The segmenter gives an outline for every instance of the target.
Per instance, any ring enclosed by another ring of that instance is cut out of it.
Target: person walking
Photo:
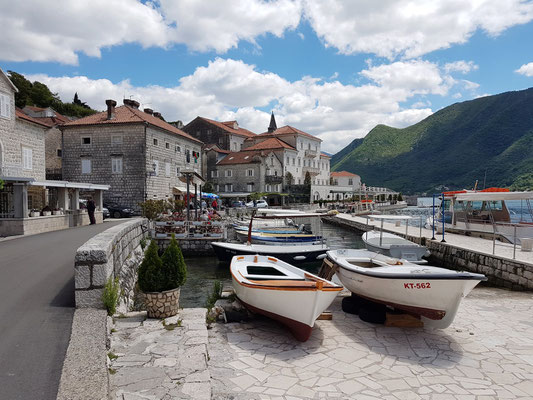
[[[87,208],[90,221],[90,224],[96,224],[95,216],[95,212],[96,206],[94,201],[91,196],[87,202]]]
[[[218,204],[216,199],[214,199],[211,205],[213,206],[211,207],[215,210],[217,210]]]

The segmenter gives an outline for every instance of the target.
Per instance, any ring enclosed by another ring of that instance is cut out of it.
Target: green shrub
[[[118,277],[113,280],[110,276],[104,287],[104,290],[102,294],[102,300],[109,316],[114,315],[116,311],[116,307],[118,303],[120,294],[120,288],[119,281]]]
[[[182,252],[175,238],[174,234],[173,234],[169,245],[162,256],[162,269],[165,280],[164,286],[166,290],[174,289],[184,284],[186,280],[187,270]]]
[[[150,199],[152,200],[147,200],[139,204],[142,211],[142,216],[150,220],[154,220],[162,213],[166,211],[171,207],[169,203],[165,200],[161,199],[162,200],[156,200]]]
[[[162,271],[162,261],[158,254],[158,246],[155,240],[152,240],[147,249],[143,260],[138,271],[138,279],[139,287],[142,292],[160,292],[166,289],[161,289],[164,285],[164,279]]]
[[[212,291],[208,297],[206,303],[206,307],[208,310],[212,309],[216,301],[221,298],[222,290],[222,286],[221,282],[217,280],[214,283]]]
[[[140,246],[143,252],[144,252],[147,243],[146,238],[143,237],[140,241]]]

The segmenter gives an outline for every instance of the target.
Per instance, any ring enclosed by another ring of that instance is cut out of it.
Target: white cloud
[[[533,62],[530,63],[522,65],[519,69],[515,70],[516,73],[523,75],[527,77],[533,77]]]
[[[514,25],[527,23],[533,19],[533,3],[522,0],[495,1],[491,0],[464,1],[458,0],[384,0],[373,2],[362,0],[345,1],[337,0],[324,0],[318,1],[306,0],[304,8],[306,16],[318,36],[322,38],[326,46],[336,47],[342,54],[369,53],[392,59],[399,57],[414,58],[438,49],[449,48],[452,44],[465,43],[476,30],[482,30],[491,35],[497,35]]]
[[[447,72],[460,72],[464,74],[468,73],[479,68],[473,61],[468,61],[468,62],[461,60],[462,61],[457,61],[450,63],[445,64],[444,69]]]
[[[168,47],[174,44],[184,44],[194,51],[214,50],[222,53],[237,45],[242,40],[254,43],[256,37],[269,33],[280,37],[285,30],[297,28],[300,20],[301,8],[299,0],[275,0],[267,2],[260,0],[218,0],[213,2],[190,0],[160,0],[156,2],[142,2],[138,0],[93,0],[89,2],[78,0],[57,0],[52,3],[39,0],[28,0],[20,1],[0,0],[0,6],[3,11],[0,15],[0,25],[2,29],[2,44],[0,59],[8,61],[56,61],[67,64],[77,64],[80,51],[92,57],[100,57],[101,49],[126,43],[137,43],[144,47]]]
[[[86,77],[51,77],[44,75],[26,75],[32,81],[37,80],[46,84],[64,100],[70,101],[76,91],[81,100],[100,110],[105,109],[105,100],[109,98],[118,100],[131,97],[141,102],[141,108],[148,106],[154,110],[161,112],[168,121],[179,119],[186,123],[199,115],[219,120],[238,120],[241,126],[258,133],[264,132],[270,120],[270,106],[274,111],[279,126],[289,124],[324,139],[324,151],[336,152],[357,137],[363,137],[377,124],[386,124],[396,127],[403,127],[413,124],[430,115],[432,111],[426,95],[446,95],[452,87],[461,90],[464,85],[464,81],[456,81],[437,65],[424,61],[399,62],[371,67],[361,72],[370,82],[358,86],[306,76],[296,81],[289,81],[271,72],[258,70],[255,66],[237,60],[217,58],[205,66],[197,68],[192,74],[182,77],[176,87],[149,86],[137,87],[127,80],[115,83],[107,79],[90,79]],[[402,105],[411,99],[415,105],[409,107]]]

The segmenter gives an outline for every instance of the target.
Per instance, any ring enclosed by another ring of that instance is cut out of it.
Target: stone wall
[[[77,308],[102,308],[103,304],[101,298],[104,286],[108,279],[118,277],[122,293],[118,311],[128,311],[133,304],[134,287],[137,277],[137,270],[143,258],[143,253],[140,247],[140,240],[148,235],[148,221],[144,219],[134,219],[111,228],[94,237],[78,248],[75,258],[75,299]]]
[[[423,237],[407,235],[407,239],[420,244],[426,246],[431,253],[430,260],[431,265],[436,265],[456,270],[465,270],[471,272],[484,274],[488,279],[489,284],[516,290],[533,290],[533,265],[493,255],[488,255],[457,247],[437,241],[428,240]],[[360,232],[364,232],[375,228],[372,224],[367,225],[356,222],[333,217],[327,217],[322,219],[326,222],[345,227],[354,229]],[[389,232],[404,237],[406,235],[384,229],[384,232]]]
[[[46,165],[46,171],[53,171],[60,170],[62,166],[62,157],[58,156],[58,150],[62,150],[61,131],[56,127],[46,130],[45,141]]]
[[[36,234],[65,229],[71,227],[89,225],[90,221],[87,213],[81,213],[77,211],[67,211],[66,215],[57,215],[21,218],[4,218],[0,219],[0,230],[3,236],[26,235]],[[95,218],[97,223],[103,223],[102,211],[95,211]]]

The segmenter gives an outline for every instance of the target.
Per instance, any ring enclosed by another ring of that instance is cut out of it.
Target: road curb
[[[109,388],[106,347],[107,333],[107,310],[93,309],[75,309],[70,340],[63,366],[57,399],[62,400],[104,400],[108,399]]]

